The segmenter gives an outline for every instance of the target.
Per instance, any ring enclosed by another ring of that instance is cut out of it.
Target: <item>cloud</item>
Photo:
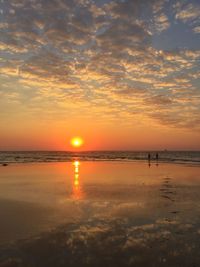
[[[155,31],[159,33],[160,33],[166,30],[170,27],[170,23],[167,16],[163,13],[159,14],[161,15],[156,15],[154,19],[155,23],[154,21],[155,25]]]
[[[160,106],[164,105],[168,105],[169,108],[169,105],[173,103],[173,102],[168,96],[162,95],[157,95],[150,98],[147,98],[146,101],[148,103]]]
[[[198,34],[200,31],[199,27],[200,21],[200,3],[199,5],[198,1],[194,1],[194,3],[189,3],[187,4],[183,2],[185,1],[180,2],[178,1],[177,3],[173,5],[175,14],[175,18],[180,21],[184,23],[189,25],[192,29],[193,33]]]
[[[108,1],[52,0],[14,1],[1,1],[2,21],[0,25],[1,35],[1,79],[10,86],[9,92],[3,86],[4,96],[7,92],[7,102],[11,98],[10,92],[16,93],[17,87],[18,93],[18,101],[31,102],[31,97],[34,98],[35,108],[39,108],[39,100],[44,99],[50,107],[53,98],[56,107],[60,107],[60,113],[64,113],[68,106],[69,110],[73,101],[79,101],[87,112],[86,117],[92,111],[98,115],[103,111],[110,117],[114,111],[119,118],[121,109],[130,121],[133,113],[152,119],[156,123],[173,126],[192,125],[199,120],[199,99],[195,96],[195,110],[193,114],[194,119],[192,123],[190,118],[191,112],[189,105],[194,104],[194,99],[188,97],[188,90],[197,90],[198,71],[200,54],[199,50],[187,47],[171,50],[155,48],[153,44],[154,35],[164,34],[168,28],[174,27],[169,15],[170,6],[168,1],[154,0],[148,2],[143,0]],[[177,1],[173,8],[176,19],[180,21],[194,23],[192,27],[194,32],[198,33],[198,26],[195,24],[198,19],[198,8],[192,4],[183,4]],[[24,88],[37,92],[37,103],[32,92],[28,100],[25,96],[27,92]],[[165,113],[164,107],[171,107],[174,115]],[[9,84],[9,80],[15,79],[16,89]],[[155,111],[155,106],[163,107],[158,112]]]
[[[200,6],[197,4],[195,5],[191,3],[186,5],[184,5],[184,2],[180,3],[179,1],[174,7],[175,7],[176,13],[175,18],[184,22],[184,23],[192,21],[198,20],[200,16]]]
[[[199,34],[200,32],[200,26],[197,26],[193,28],[194,33],[195,33]]]

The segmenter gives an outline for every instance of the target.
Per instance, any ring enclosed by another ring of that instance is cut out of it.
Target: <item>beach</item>
[[[186,163],[182,164],[157,162],[137,161],[81,161],[76,159],[72,162],[33,163],[14,163],[0,167],[0,266],[35,266],[39,267],[52,266],[175,266],[199,266],[200,260],[199,252],[200,242],[200,193],[200,168],[199,164]]]
[[[0,66],[0,241],[0,267],[200,267],[200,63],[200,0],[143,0],[0,0]]]

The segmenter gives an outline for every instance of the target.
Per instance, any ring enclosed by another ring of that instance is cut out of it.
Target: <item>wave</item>
[[[169,162],[192,163],[200,163],[200,151],[139,151],[93,151],[75,152],[53,151],[27,151],[23,152],[11,151],[0,151],[0,163],[20,163],[53,162],[63,162],[72,161],[76,159],[83,161],[139,161],[143,161],[148,159],[148,154],[152,155],[151,156],[151,160],[156,162],[156,153],[158,153],[158,158],[159,162]]]

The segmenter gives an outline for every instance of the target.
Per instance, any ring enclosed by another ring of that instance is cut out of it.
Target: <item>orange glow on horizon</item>
[[[76,148],[78,148],[82,146],[83,144],[83,139],[80,137],[73,137],[71,140],[71,145]]]

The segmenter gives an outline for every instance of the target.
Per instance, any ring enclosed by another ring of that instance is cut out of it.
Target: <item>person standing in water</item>
[[[148,162],[149,168],[151,166],[150,162],[151,160],[151,156],[149,152],[148,154]]]
[[[159,157],[158,153],[156,153],[156,159],[158,162]]]
[[[158,161],[159,157],[158,153],[156,153],[156,166],[158,166]]]

